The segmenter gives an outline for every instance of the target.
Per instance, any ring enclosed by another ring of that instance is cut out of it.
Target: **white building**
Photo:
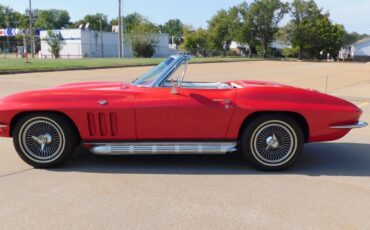
[[[75,29],[66,29],[64,30],[53,30],[52,33],[58,35],[61,41],[61,46],[60,57],[68,59],[90,57],[118,57],[118,37],[117,33],[109,32],[99,32],[91,30]],[[45,40],[48,36],[48,31],[45,30],[40,32],[41,46],[41,50],[39,56],[42,58],[52,58],[51,50],[49,45]]]
[[[58,35],[61,41],[61,46],[60,57],[66,59],[100,57],[118,57],[118,52],[119,48],[118,43],[118,32],[101,32],[85,29],[65,29],[63,30],[53,30],[52,33]],[[169,48],[169,38],[168,34],[158,34],[153,36],[156,46],[154,57],[166,57],[177,52]],[[45,40],[48,36],[48,31],[40,31],[41,46],[41,50],[38,57],[45,59],[48,58],[52,58],[51,50],[49,45]],[[125,35],[124,42],[124,57],[132,58],[132,48],[128,38]]]
[[[231,51],[233,51],[237,54],[243,56],[247,56],[248,53],[250,49],[249,45],[245,44],[242,44],[238,42],[234,41],[233,40],[230,44],[230,47],[229,47]]]
[[[247,56],[250,50],[250,49],[249,45],[240,43],[235,41],[232,41],[229,48],[231,49],[229,50],[236,52],[236,54],[243,56]],[[275,40],[277,41],[274,41],[268,46],[273,49],[273,52],[275,52],[275,50],[282,50],[286,48],[292,48],[291,44],[288,44],[282,41],[281,41]]]
[[[341,60],[345,60],[364,61],[370,61],[370,36],[366,38],[362,39],[353,44],[349,46],[342,47],[342,48],[339,52],[339,59]]]

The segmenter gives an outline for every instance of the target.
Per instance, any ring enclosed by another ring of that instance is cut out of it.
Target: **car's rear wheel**
[[[264,170],[281,170],[290,167],[299,157],[303,151],[304,139],[302,129],[294,118],[288,115],[282,114],[275,114],[269,115],[265,114],[253,119],[244,131],[240,141],[241,151],[245,158],[246,158],[257,167]]]
[[[34,167],[39,168],[49,168],[59,166],[72,155],[78,143],[78,136],[75,129],[71,124],[69,120],[62,116],[53,114],[31,114],[21,118],[15,127],[13,135],[13,141],[16,149],[19,155],[25,162]]]

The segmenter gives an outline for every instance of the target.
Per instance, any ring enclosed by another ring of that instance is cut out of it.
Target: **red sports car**
[[[283,169],[292,165],[302,153],[304,143],[336,140],[346,135],[351,129],[364,127],[368,124],[359,121],[362,111],[350,102],[312,90],[297,88],[275,83],[258,81],[194,82],[184,81],[189,59],[189,55],[177,55],[171,57],[131,83],[109,82],[99,82],[68,84],[49,89],[20,93],[0,99],[0,137],[13,137],[15,147],[21,158],[27,163],[38,168],[46,168],[58,166],[71,156],[77,146],[81,143],[93,153],[105,155],[136,154],[197,154],[208,153],[223,154],[239,150],[249,161],[259,168],[267,170]]]

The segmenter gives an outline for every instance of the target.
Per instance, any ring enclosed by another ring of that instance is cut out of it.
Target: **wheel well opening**
[[[81,137],[79,131],[77,127],[70,117],[69,117],[65,114],[61,112],[53,111],[29,111],[27,112],[23,112],[16,115],[12,120],[10,126],[10,136],[13,137],[13,132],[15,127],[20,120],[21,119],[26,116],[34,114],[42,114],[46,115],[51,114],[63,117],[64,118],[70,123],[72,127],[75,131],[76,132],[79,139],[80,141],[81,139]]]
[[[239,131],[238,135],[238,139],[239,141],[241,137],[243,133],[243,132],[249,123],[253,120],[262,115],[267,114],[271,115],[272,114],[284,114],[289,116],[297,122],[302,129],[304,136],[304,141],[307,142],[309,141],[309,128],[308,124],[306,120],[301,114],[293,112],[269,111],[262,111],[260,112],[256,112],[249,115],[243,122]]]

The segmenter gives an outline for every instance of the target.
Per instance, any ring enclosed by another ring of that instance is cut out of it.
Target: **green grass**
[[[28,63],[23,59],[19,59],[11,58],[7,59],[3,58],[5,59],[0,59],[0,74],[19,72],[28,72],[66,70],[81,69],[105,68],[114,67],[126,67],[133,66],[152,65],[156,65],[162,61],[162,58],[133,58],[125,59],[111,58],[81,59],[71,60],[62,59],[54,60],[50,60],[30,59]],[[193,63],[201,63],[224,62],[247,61],[257,59],[253,59],[238,57],[216,57],[212,58],[195,58],[190,61]]]

